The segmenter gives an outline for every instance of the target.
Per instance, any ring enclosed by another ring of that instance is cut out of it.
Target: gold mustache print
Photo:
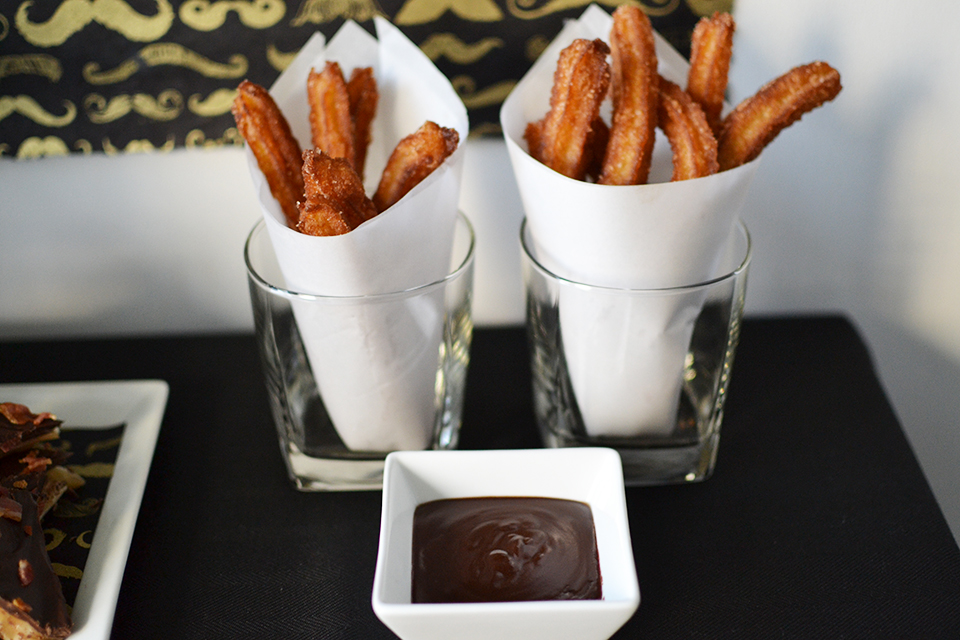
[[[62,102],[67,113],[61,116],[56,116],[48,112],[31,97],[24,95],[17,96],[0,96],[0,121],[14,113],[18,113],[28,118],[37,124],[48,127],[62,127],[74,121],[77,111],[76,105],[69,101]]]
[[[360,22],[372,19],[375,15],[382,14],[373,0],[305,0],[295,17],[291,22],[291,26],[298,27],[308,23],[319,24],[324,24],[337,18],[350,19]]]
[[[93,532],[88,530],[79,534],[76,539],[75,542],[76,545],[86,549],[90,548],[92,543],[87,539],[84,538]],[[82,578],[82,571],[81,576]]]
[[[206,117],[213,117],[225,114],[229,112],[237,93],[237,89],[218,89],[205,98],[199,94],[194,94],[189,97],[188,102],[188,107],[189,111],[198,115]]]
[[[195,52],[177,43],[155,43],[144,47],[134,56],[112,70],[102,71],[98,63],[90,62],[83,66],[83,77],[90,84],[103,85],[121,82],[131,77],[143,65],[150,67],[162,65],[180,66],[197,72],[208,78],[226,79],[242,77],[247,71],[249,66],[246,57],[239,54],[232,55],[226,64],[214,62]]]
[[[113,438],[91,442],[86,448],[84,452],[87,457],[91,457],[101,451],[105,451],[117,449],[122,441],[122,436]]]
[[[396,25],[405,25],[422,24],[434,21],[449,10],[461,19],[476,22],[489,22],[501,20],[503,16],[502,12],[493,0],[408,0],[395,16],[394,21]]]
[[[287,52],[280,51],[274,44],[270,44],[266,50],[266,58],[271,67],[280,72],[284,71],[295,58],[299,51]]]
[[[490,106],[502,103],[518,81],[513,80],[505,80],[478,90],[474,78],[464,75],[451,78],[451,83],[466,107],[472,109]]]
[[[59,563],[51,563],[54,573],[61,577],[66,578],[77,579],[77,580],[81,579],[83,575],[83,571],[78,567],[70,565],[66,565]]]
[[[281,0],[219,0],[212,2],[208,0],[190,0],[182,5],[179,10],[179,17],[185,24],[198,31],[212,31],[223,25],[229,12],[233,11],[237,13],[241,22],[248,27],[256,29],[263,29],[273,26],[282,19],[286,11],[286,4]]]
[[[235,127],[231,127],[224,131],[224,135],[219,138],[208,138],[204,132],[198,129],[191,130],[185,137],[184,144],[185,148],[200,148],[204,149],[217,148],[229,145],[232,146],[242,146],[245,142]]]
[[[49,551],[57,548],[67,537],[66,533],[60,529],[52,527],[44,530],[45,535],[48,536],[47,545],[47,550]]]
[[[69,155],[69,149],[62,139],[54,136],[50,136],[43,138],[35,137],[31,137],[23,141],[17,151],[16,156],[17,159],[31,159],[54,156],[65,156]]]
[[[21,54],[15,55],[0,56],[0,79],[16,75],[35,75],[45,77],[51,82],[57,82],[61,78],[63,71],[59,60],[46,54]]]
[[[468,44],[452,33],[437,33],[432,35],[420,45],[421,50],[434,62],[443,56],[452,62],[463,65],[476,62],[481,59],[492,49],[504,46],[504,42],[501,38],[489,37],[472,44]]]
[[[686,3],[695,14],[702,17],[711,15],[715,12],[728,13],[732,12],[733,8],[733,0],[686,0]]]
[[[91,122],[98,124],[108,123],[121,118],[133,112],[153,120],[168,121],[175,119],[182,112],[184,101],[182,96],[178,91],[170,89],[163,92],[155,98],[151,95],[140,93],[132,95],[121,94],[108,100],[99,94],[91,94],[84,100],[84,106]]]
[[[27,0],[19,6],[15,16],[15,26],[27,41],[36,46],[43,47],[58,46],[92,22],[96,22],[125,36],[128,40],[140,42],[154,41],[166,34],[174,20],[174,12],[168,0],[156,0],[157,15],[146,16],[136,12],[124,0],[64,0],[48,21],[40,23],[31,22],[28,14],[33,1]]]
[[[82,465],[71,465],[70,469],[82,477],[87,478],[109,478],[113,476],[115,466],[113,463],[99,462],[93,462]]]
[[[613,8],[623,3],[619,0],[549,0],[544,4],[536,7],[536,0],[507,0],[507,6],[510,13],[516,17],[523,19],[536,19],[562,11],[583,7],[593,2]],[[681,0],[643,0],[626,3],[638,6],[648,15],[655,16],[667,15],[678,7]]]
[[[175,146],[175,141],[172,134],[162,146],[156,146],[150,141],[145,139],[139,140],[131,140],[126,146],[121,149],[115,146],[109,138],[104,138],[102,142],[102,147],[105,154],[109,156],[119,155],[121,153],[131,154],[140,153],[150,153],[155,151],[164,152],[169,152],[173,150]]]

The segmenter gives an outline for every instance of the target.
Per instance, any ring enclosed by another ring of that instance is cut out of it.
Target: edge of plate
[[[109,485],[73,610],[74,628],[71,640],[109,639],[123,574],[169,393],[169,384],[162,380],[146,379],[111,381],[9,384],[0,385],[0,396],[9,396],[11,401],[23,402],[36,411],[51,411],[65,421],[65,427],[84,427],[94,418],[101,426],[123,422],[126,426],[115,463],[114,474]],[[99,408],[105,412],[95,417],[70,417],[71,402],[80,403]],[[16,399],[15,394],[25,395],[24,399]]]

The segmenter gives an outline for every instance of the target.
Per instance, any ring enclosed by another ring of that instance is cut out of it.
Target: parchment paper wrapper
[[[649,184],[636,186],[604,186],[568,179],[529,156],[523,134],[527,123],[541,119],[547,113],[554,72],[560,52],[576,38],[600,38],[609,43],[612,16],[593,4],[575,21],[570,21],[506,99],[499,115],[523,203],[536,259],[556,275],[579,282],[613,288],[644,289],[685,286],[713,278],[731,236],[758,162],[704,178],[671,183],[672,150],[658,128]],[[589,436],[668,435],[675,425],[684,359],[701,301],[686,297],[653,299],[647,296],[608,297],[599,309],[587,293],[565,286],[563,295],[582,297],[560,301],[560,322],[567,364]],[[659,73],[685,88],[688,62],[656,33]],[[628,332],[633,335],[628,352],[611,353],[614,338]],[[609,122],[609,100],[603,109]]]
[[[374,192],[387,159],[399,140],[417,130],[427,119],[459,131],[460,147],[437,169],[395,205],[344,236],[309,237],[288,227],[249,148],[246,157],[287,290],[326,296],[352,296],[391,293],[441,280],[449,273],[468,121],[465,108],[449,82],[422,52],[386,19],[375,19],[376,39],[353,21],[347,21],[328,44],[320,33],[312,37],[270,90],[303,148],[311,148],[306,83],[310,68],[322,69],[325,60],[337,60],[346,76],[356,67],[373,67],[380,94],[365,171],[365,187],[368,195]],[[345,446],[356,451],[382,451],[427,448],[434,428],[434,388],[444,313],[443,290],[429,296],[411,297],[381,303],[317,304],[294,299],[294,313],[324,404]]]

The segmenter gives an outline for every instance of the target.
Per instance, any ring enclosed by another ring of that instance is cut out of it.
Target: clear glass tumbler
[[[527,330],[530,343],[535,414],[545,447],[605,446],[619,450],[627,485],[648,485],[702,481],[710,476],[715,466],[724,407],[743,313],[751,244],[747,227],[740,221],[713,279],[683,286],[648,290],[608,288],[562,278],[543,267],[535,258],[536,252],[525,221],[521,229],[522,264],[527,304]]]
[[[473,228],[466,216],[458,215],[450,272],[444,279],[407,290],[368,296],[326,296],[287,290],[264,221],[257,222],[248,237],[244,252],[256,334],[271,407],[287,472],[296,488],[306,491],[326,491],[380,489],[385,456],[391,451],[405,449],[453,449],[458,443],[473,326],[471,312],[475,243]]]

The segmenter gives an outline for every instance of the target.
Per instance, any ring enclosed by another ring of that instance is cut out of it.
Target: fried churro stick
[[[550,99],[550,109],[541,121],[528,125],[525,136],[531,156],[557,172],[578,180],[583,180],[591,155],[589,148],[593,123],[598,118],[600,106],[606,94],[610,80],[610,69],[606,59],[610,48],[601,40],[577,39],[562,51],[559,57]]]
[[[290,129],[289,124],[265,88],[245,80],[238,86],[238,94],[233,103],[232,110],[238,129],[253,153],[273,195],[279,203],[288,225],[292,227],[296,225],[299,215],[297,203],[303,195],[302,160],[301,149]]]
[[[373,198],[377,211],[381,212],[394,204],[443,163],[445,159],[455,151],[459,142],[459,133],[454,129],[442,127],[431,121],[426,121],[418,130],[402,139],[391,153]]]
[[[372,124],[375,115],[379,97],[378,87],[371,67],[354,68],[347,86],[347,91],[349,96],[350,112],[354,125],[354,143],[355,157],[353,165],[358,174],[363,178],[367,152],[372,136],[371,132]]]
[[[718,138],[720,170],[727,170],[754,160],[770,142],[784,129],[798,120],[806,113],[835,98],[842,88],[839,73],[827,63],[819,61],[797,67],[765,85],[753,96],[746,99],[724,118]]]
[[[705,17],[699,20],[692,33],[690,63],[687,82],[687,92],[701,107],[714,134],[719,131],[724,98],[728,82],[729,69],[735,28],[735,22],[730,14],[717,12],[709,18]]]
[[[654,144],[659,101],[657,63],[653,30],[649,19],[637,6],[622,5],[614,11],[610,40],[612,63],[613,115],[601,174],[598,180],[599,184],[630,185],[647,183]]]
[[[349,232],[377,214],[372,201],[366,196],[362,182],[354,169],[345,158],[335,158],[317,149],[303,152],[303,174],[305,186],[304,201],[300,203],[297,230],[304,234],[320,236],[339,235]]]
[[[673,154],[673,174],[671,180],[676,181],[702,177],[716,173],[719,167],[717,156],[717,142],[709,126],[704,112],[691,96],[674,83],[661,77],[659,84],[660,88],[659,125],[669,140]]]
[[[350,110],[350,101],[346,83],[339,64],[328,60],[321,72],[311,69],[307,81],[307,94],[310,110],[310,123],[313,146],[334,158],[345,158],[354,168],[356,160],[354,126]]]
[[[598,179],[602,170],[603,161],[609,137],[609,127],[599,114],[594,120],[591,126],[591,130],[584,146],[585,168],[584,177],[594,180]],[[542,121],[529,122],[523,134],[529,148],[538,147],[542,129]]]

